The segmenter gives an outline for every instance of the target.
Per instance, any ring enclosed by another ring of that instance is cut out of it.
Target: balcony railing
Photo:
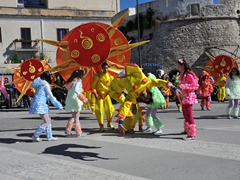
[[[17,39],[13,41],[13,43],[15,47],[15,51],[38,51],[38,41],[34,40],[25,40]]]

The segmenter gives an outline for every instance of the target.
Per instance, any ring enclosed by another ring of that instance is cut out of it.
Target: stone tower
[[[139,11],[142,17],[149,17],[148,11],[152,11],[152,14],[150,27],[143,27],[141,31],[142,35],[140,40],[152,40],[148,44],[141,46],[141,51],[142,63],[153,63],[162,64],[165,72],[169,72],[172,69],[177,67],[176,59],[183,58],[187,60],[198,75],[202,69],[196,69],[196,66],[204,66],[210,58],[206,55],[206,51],[213,56],[224,54],[229,55],[234,58],[240,56],[240,51],[239,47],[240,39],[239,19],[240,13],[240,0],[218,0],[219,4],[213,4],[213,0],[157,0],[155,1],[139,5]],[[138,42],[137,29],[125,32],[125,36],[133,38]],[[132,53],[131,62],[138,63],[139,56],[138,49],[133,49]],[[136,15],[127,17],[123,24],[126,27],[129,21],[135,21]]]

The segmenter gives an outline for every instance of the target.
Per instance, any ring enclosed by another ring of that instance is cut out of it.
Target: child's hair
[[[40,77],[41,79],[47,81],[50,85],[52,82],[52,73],[49,71],[44,71],[41,75]]]
[[[182,59],[178,59],[177,61],[179,65],[180,63],[181,67],[183,64],[184,68],[184,71],[180,78],[181,80],[183,78],[184,74],[188,72],[188,73],[192,74],[195,79],[198,79],[195,74],[192,70],[190,66],[186,61],[187,60]]]
[[[236,74],[239,78],[240,74],[238,68],[233,67],[230,72],[229,75],[232,80],[233,78],[233,73],[232,73],[234,70],[238,72]]]
[[[102,68],[109,65],[108,64],[107,62],[103,62],[101,65]]]
[[[149,94],[151,98],[147,101],[142,99],[141,97],[141,99],[144,103],[148,104],[152,104],[153,103],[152,92],[148,91],[147,90],[147,94]]]
[[[179,64],[184,66],[184,70],[183,75],[188,71],[191,71],[191,67],[190,66],[186,61],[187,60],[182,59],[178,59],[178,62]]]
[[[78,78],[78,79],[83,77],[84,75],[84,71],[82,70],[76,70],[73,72],[72,73],[70,77],[67,81],[66,83],[70,83],[71,82],[76,78]]]

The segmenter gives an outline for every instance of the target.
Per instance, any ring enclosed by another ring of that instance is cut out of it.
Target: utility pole
[[[136,6],[137,20],[138,34],[138,42],[140,42],[140,24],[139,13],[138,0],[136,0]],[[139,61],[139,67],[142,67],[141,50],[140,46],[138,46]]]

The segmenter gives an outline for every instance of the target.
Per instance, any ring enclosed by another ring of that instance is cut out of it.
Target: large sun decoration
[[[222,73],[225,75],[223,76],[227,76],[233,67],[234,67],[238,68],[238,64],[237,64],[236,60],[240,58],[240,57],[234,58],[228,55],[218,55],[214,57],[207,53],[206,54],[210,59],[206,64],[204,68],[202,68],[206,71],[214,78],[215,82],[217,82],[217,80]]]
[[[49,58],[49,56],[48,56],[43,60],[39,60],[41,59],[35,58],[29,59],[23,62],[16,68],[8,67],[9,68],[15,70],[14,72],[13,81],[10,83],[13,84],[20,93],[21,93],[16,102],[17,102],[21,99],[24,94],[31,96],[35,95],[34,94],[34,90],[31,86],[32,81],[36,78],[40,76],[45,70],[47,70],[51,69],[50,65],[46,62]]]
[[[99,22],[93,22],[82,24],[76,27],[66,34],[64,38],[60,41],[49,40],[41,39],[37,39],[44,42],[58,47],[57,52],[56,58],[57,66],[51,69],[52,72],[59,72],[65,81],[69,78],[72,72],[77,69],[82,69],[85,71],[85,75],[83,83],[83,87],[85,91],[90,91],[91,87],[90,87],[94,73],[101,73],[101,64],[106,61],[109,65],[109,71],[112,75],[116,75],[124,69],[125,64],[131,63],[130,62],[131,49],[149,42],[150,41],[145,41],[131,44],[127,41],[126,37],[117,29],[120,24],[125,18],[127,16],[128,12],[127,12],[111,25]]]

